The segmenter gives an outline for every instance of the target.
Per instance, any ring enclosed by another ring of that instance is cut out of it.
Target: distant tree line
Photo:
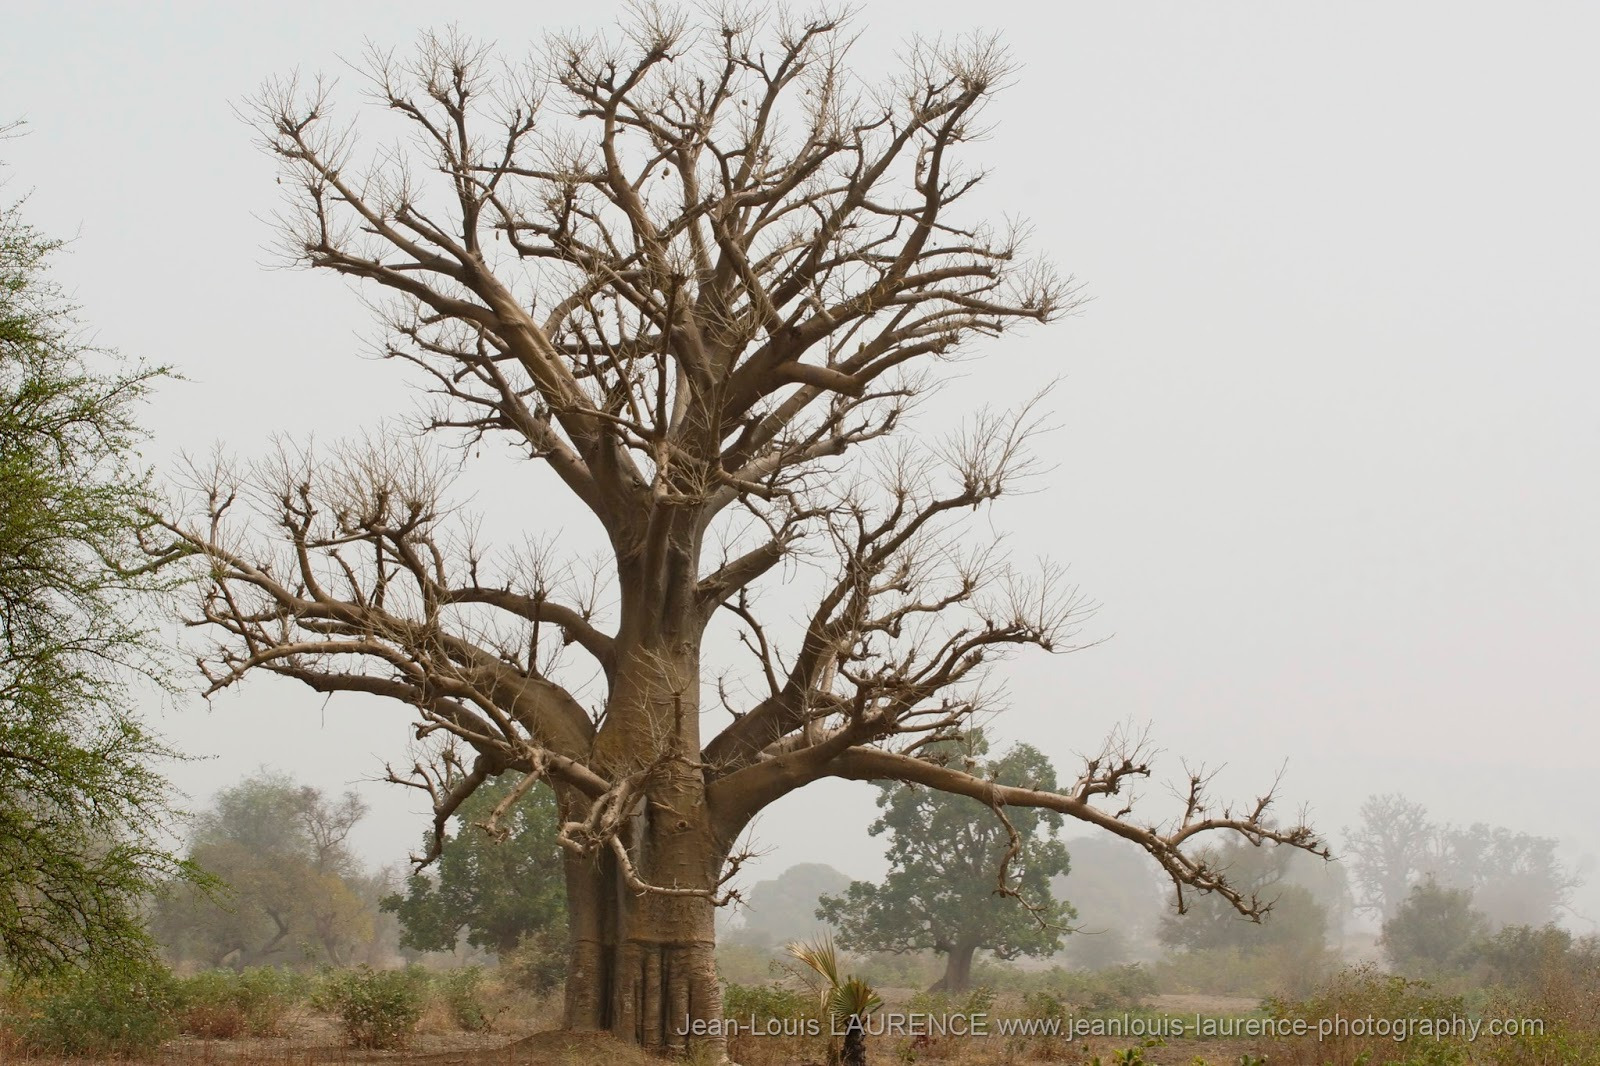
[[[1424,806],[1396,793],[1370,796],[1360,808],[1358,825],[1347,831],[1346,851],[1359,907],[1382,921],[1392,919],[1418,886],[1429,883],[1464,893],[1492,927],[1515,925],[1540,926],[1558,919],[1570,906],[1572,894],[1583,880],[1560,860],[1558,840],[1480,823],[1464,827],[1432,822]]]

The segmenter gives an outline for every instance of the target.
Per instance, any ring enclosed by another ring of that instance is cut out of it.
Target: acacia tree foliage
[[[967,990],[974,953],[981,948],[1002,959],[1047,955],[1058,950],[1075,912],[1067,902],[1052,899],[1050,879],[1068,872],[1069,856],[1056,836],[1065,819],[1058,813],[1041,807],[1004,811],[967,796],[896,783],[879,784],[878,806],[884,811],[869,829],[873,836],[887,834],[890,869],[882,885],[855,880],[842,896],[823,896],[816,915],[838,928],[840,943],[856,951],[932,950],[946,957],[946,971],[933,988],[954,993]],[[984,759],[989,745],[980,730],[964,738],[928,746],[928,759],[961,765],[970,773],[1003,786],[1049,792],[1057,789],[1056,774],[1048,759],[1034,747],[1019,743],[999,759]]]
[[[372,938],[375,901],[346,837],[367,811],[354,792],[335,800],[280,773],[264,771],[218,793],[211,807],[196,818],[188,859],[223,883],[222,893],[194,888],[169,892],[157,905],[152,926],[172,955],[235,968],[266,964],[352,963],[358,947]]]
[[[169,789],[156,767],[171,754],[134,713],[129,685],[135,675],[159,676],[140,603],[159,589],[140,551],[138,532],[150,523],[141,514],[150,501],[148,473],[139,464],[137,409],[162,370],[131,367],[80,342],[80,324],[48,274],[49,258],[60,247],[24,222],[19,204],[0,208],[0,887],[0,952],[7,966],[26,975],[81,961],[100,962],[147,954],[149,945],[140,917],[143,896],[170,877],[190,877],[190,870],[160,846],[170,819]]]
[[[556,842],[558,812],[553,790],[542,786],[528,791],[497,823],[500,839],[483,828],[485,822],[518,784],[509,774],[480,787],[455,813],[456,833],[445,835],[438,857],[436,878],[415,870],[408,879],[406,894],[385,896],[380,908],[397,914],[402,925],[401,946],[423,951],[453,951],[464,928],[470,945],[506,955],[525,937],[565,924],[565,884],[560,849]]]
[[[368,150],[323,84],[270,83],[250,106],[288,197],[282,236],[290,260],[354,279],[387,297],[385,353],[418,373],[435,397],[414,450],[392,436],[321,460],[291,449],[265,464],[200,472],[186,510],[168,515],[174,552],[199,555],[209,582],[193,620],[217,639],[203,655],[214,691],[263,670],[323,691],[385,696],[414,709],[424,752],[392,776],[432,797],[437,831],[481,783],[507,770],[555,785],[561,817],[571,945],[565,1021],[655,1046],[682,1047],[681,1019],[719,1016],[712,909],[726,900],[740,834],[763,807],[820,778],[914,783],[1009,808],[1047,807],[1140,844],[1177,882],[1254,907],[1188,847],[1212,830],[1318,847],[1308,828],[1267,826],[1268,798],[1237,812],[1209,807],[1198,777],[1171,822],[1152,823],[1125,809],[1127,785],[1150,771],[1139,745],[1114,746],[1059,793],[1008,787],[925,757],[928,740],[959,736],[996,690],[981,683],[994,660],[1022,647],[1066,651],[1083,606],[1055,568],[1015,568],[993,544],[959,540],[960,519],[1018,488],[1036,417],[987,413],[941,442],[914,438],[907,411],[940,364],[1022,324],[1051,322],[1075,306],[1072,285],[1025,247],[1023,227],[991,224],[973,201],[984,174],[971,163],[987,103],[1012,72],[992,39],[910,43],[899,71],[869,85],[851,73],[845,20],[734,9],[702,16],[650,7],[632,11],[619,33],[554,35],[521,66],[459,36],[428,36],[408,58],[375,52],[360,66],[374,103],[411,131],[409,142]],[[425,441],[502,442],[532,465],[503,492],[531,499],[559,490],[586,511],[590,525],[529,550],[489,551],[441,493],[446,480]],[[753,654],[747,672],[710,693],[702,651],[713,625],[738,628]],[[760,594],[804,562],[808,609],[764,610]],[[582,582],[560,550],[600,545],[601,584]]]

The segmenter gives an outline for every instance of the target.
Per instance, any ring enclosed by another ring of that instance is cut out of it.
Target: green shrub
[[[798,1019],[816,1015],[815,999],[800,991],[772,983],[764,985],[744,985],[729,983],[723,988],[723,1017],[735,1019]]]
[[[1065,1020],[1070,1013],[1060,998],[1047,992],[1036,991],[1025,993],[1022,1006],[1022,1016],[1032,1018]]]
[[[1486,1017],[1539,1019],[1542,1031],[1501,1037],[1488,1043],[1493,1062],[1501,1066],[1600,1066],[1600,974],[1593,938],[1586,937],[1572,944],[1559,956],[1540,950],[1542,966],[1523,962],[1521,980],[1492,991],[1482,1013]],[[1525,935],[1514,932],[1499,943],[1499,949],[1518,947]]]
[[[1023,994],[1024,1004],[1033,1004],[1029,1009],[1030,1016],[1036,1015],[1053,1003],[1076,1014],[1138,1010],[1145,1007],[1158,990],[1158,983],[1154,974],[1142,964],[1125,964],[1092,971],[1054,967],[1047,971],[1021,974],[1011,988]]]
[[[235,995],[236,975],[229,971],[211,971],[196,975],[180,982],[177,991],[177,1026],[185,1034],[208,1039],[232,1039],[246,1032],[244,1013]]]
[[[94,1058],[150,1056],[175,1033],[176,982],[166,967],[151,963],[129,963],[102,969],[69,972],[16,988],[13,1005],[19,1012],[10,1025],[24,1049],[36,1053]]]
[[[474,966],[437,974],[435,978],[435,991],[456,1026],[464,1031],[475,1032],[487,1030],[491,1027],[494,1017],[485,1007],[484,971],[479,967]]]
[[[867,954],[859,963],[857,974],[875,987],[914,989],[926,988],[940,977],[944,969],[942,959],[931,952],[879,952]],[[987,982],[987,977],[982,973],[983,962],[974,963],[975,976]]]
[[[247,1032],[254,1036],[272,1036],[281,1034],[283,1020],[294,1006],[305,1001],[309,991],[307,976],[287,969],[272,967],[259,967],[245,970],[238,975],[238,998],[245,1014]]]
[[[1324,1019],[1426,1019],[1464,1017],[1470,1013],[1462,997],[1441,993],[1425,982],[1385,974],[1368,965],[1344,969],[1318,987],[1312,995],[1295,1001],[1269,996],[1263,1004],[1271,1016],[1281,1019],[1303,1018],[1313,1022]],[[1400,1042],[1384,1035],[1335,1035],[1319,1042],[1313,1037],[1303,1038],[1304,1050],[1338,1061],[1396,1062],[1411,1066],[1456,1066],[1470,1061],[1464,1038],[1419,1036]],[[1396,1052],[1406,1055],[1404,1059],[1395,1059]]]
[[[1078,1012],[1122,1011],[1144,1007],[1157,990],[1155,977],[1140,964],[1127,964],[1094,971],[1066,971],[1055,989],[1059,998]]]
[[[364,965],[356,969],[326,972],[313,1002],[314,1006],[338,1017],[342,1024],[346,1041],[351,1047],[386,1050],[402,1048],[409,1043],[427,1003],[427,977],[420,969],[374,970]]]
[[[180,982],[177,988],[178,1026],[183,1033],[212,1039],[230,1039],[240,1036],[275,1036],[280,1032],[283,1018],[304,993],[303,981],[289,971],[260,966],[237,973],[230,971],[213,971],[199,974]]]

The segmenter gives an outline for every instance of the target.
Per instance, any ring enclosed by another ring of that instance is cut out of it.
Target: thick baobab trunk
[[[640,894],[625,884],[612,857],[596,861],[577,857],[568,860],[569,960],[565,1005],[565,1024],[572,1029],[603,1030],[650,1050],[685,1051],[702,1044],[722,1046],[723,1041],[693,1024],[721,1018],[721,997],[714,956],[714,907],[705,897]],[[699,861],[689,840],[666,848],[657,840],[656,850],[685,852],[690,861]]]
[[[631,883],[617,855],[603,848],[592,856],[568,856],[566,874],[569,907],[570,951],[565,1023],[571,1028],[607,1031],[647,1049],[676,1052],[708,1050],[720,1058],[726,1041],[705,1024],[721,1019],[721,997],[714,956],[714,905],[712,899],[728,850],[717,838],[705,801],[704,780],[699,764],[698,641],[667,640],[634,650],[618,668],[607,709],[607,720],[595,743],[596,762],[615,780],[651,767],[643,797],[621,836],[638,881],[664,891],[644,890]]]

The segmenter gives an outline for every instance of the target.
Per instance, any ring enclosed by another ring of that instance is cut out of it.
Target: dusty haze
[[[1022,66],[995,109],[986,205],[1032,219],[1037,245],[1082,281],[1093,300],[1079,317],[986,347],[925,410],[923,426],[1057,378],[1047,478],[993,517],[1021,556],[1049,552],[1102,607],[1084,636],[1109,640],[1078,655],[1017,660],[1001,737],[1031,740],[1067,771],[1119,721],[1147,722],[1169,757],[1229,764],[1217,792],[1248,796],[1288,761],[1282,791],[1337,841],[1367,793],[1400,790],[1447,822],[1484,821],[1562,839],[1569,863],[1590,863],[1597,849],[1600,540],[1599,149],[1591,132],[1600,76],[1590,56],[1600,14],[1584,5],[1058,5],[868,3],[859,63],[886,62],[908,33],[996,29]],[[156,464],[214,445],[257,454],[272,433],[334,439],[412,404],[398,368],[364,359],[376,328],[357,298],[332,278],[269,268],[274,170],[229,108],[270,73],[339,69],[367,38],[399,47],[450,18],[511,50],[543,31],[529,5],[282,4],[241,11],[194,5],[7,6],[0,46],[0,119],[26,118],[31,135],[3,146],[10,197],[31,190],[30,216],[43,230],[78,240],[58,269],[104,345],[177,367],[189,380],[164,387],[148,421]],[[193,697],[157,713],[173,741],[205,759],[176,768],[175,779],[198,800],[264,762],[335,791],[353,783],[375,808],[357,833],[370,861],[398,862],[415,844],[424,822],[408,794],[366,781],[403,750],[410,712],[261,680],[206,707]],[[757,836],[773,850],[753,880],[805,861],[825,861],[859,878],[882,871],[868,785],[810,787],[765,815]],[[565,518],[530,478],[527,494],[476,500],[506,527]],[[1570,925],[1591,931],[1600,915],[1600,886],[1586,886]],[[603,1],[583,8],[592,28],[619,9]],[[473,486],[493,455],[466,463],[463,489]]]

